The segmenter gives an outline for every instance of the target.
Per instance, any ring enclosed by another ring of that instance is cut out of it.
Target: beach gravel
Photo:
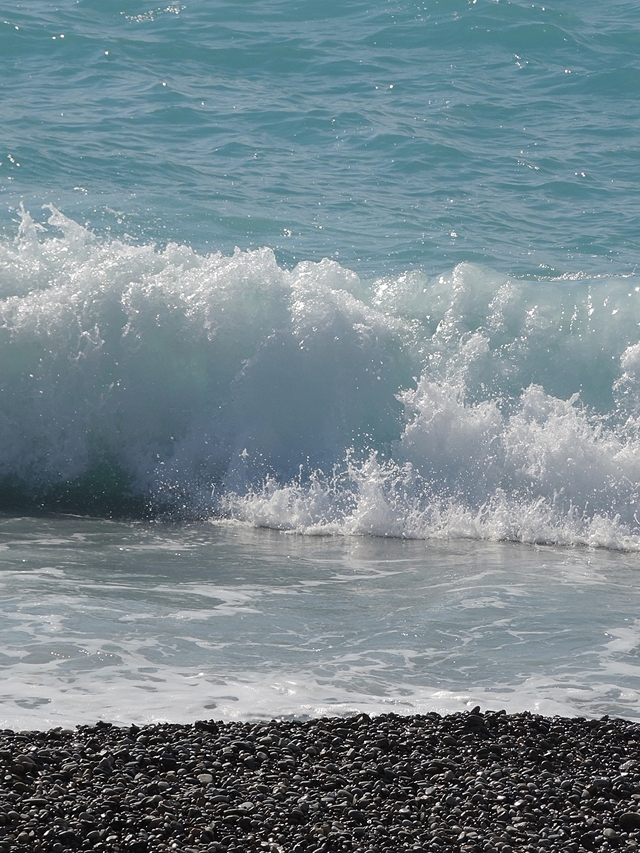
[[[88,850],[134,853],[252,851],[307,853],[402,851],[562,851],[566,853],[636,849],[640,841],[640,724],[622,719],[551,718],[528,713],[510,714],[476,710],[444,716],[435,713],[413,716],[388,715],[257,722],[199,721],[192,725],[163,724],[121,727],[102,722],[76,730],[0,732],[0,851],[63,853]]]

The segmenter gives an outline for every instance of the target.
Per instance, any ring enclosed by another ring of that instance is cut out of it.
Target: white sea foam
[[[509,714],[525,711],[550,715],[577,715],[595,716],[616,710],[617,714],[637,718],[637,691],[621,691],[615,683],[599,685],[596,690],[576,681],[540,677],[528,679],[522,684],[454,690],[437,687],[417,688],[409,684],[379,689],[379,694],[370,694],[310,677],[307,672],[268,677],[253,672],[211,681],[201,672],[156,671],[145,680],[144,672],[136,671],[131,679],[90,672],[79,684],[66,684],[57,678],[33,677],[33,673],[16,667],[4,682],[0,698],[0,724],[3,728],[38,729],[86,724],[105,719],[115,724],[128,725],[133,721],[142,724],[167,721],[185,723],[198,719],[246,720],[295,718],[300,719],[370,713],[422,714],[434,711],[443,714],[463,711],[479,705],[484,709],[505,709]]]
[[[91,723],[100,718],[119,723],[204,719],[247,719],[356,713],[455,711],[474,706],[594,716],[606,713],[639,718],[637,651],[640,641],[636,555],[468,541],[405,541],[380,538],[289,536],[221,522],[195,525],[117,523],[104,520],[59,516],[35,518],[1,517],[0,595],[0,727],[22,728]]]
[[[472,537],[638,549],[640,528],[636,512],[640,474],[640,288],[631,277],[518,280],[465,263],[433,280],[418,271],[368,282],[330,260],[283,269],[270,249],[200,256],[187,246],[140,246],[100,239],[53,208],[44,226],[24,211],[16,241],[0,244],[0,487],[4,508],[28,503],[100,510],[136,497],[151,510],[188,517],[224,514],[255,524],[308,533],[356,533],[409,537]]]

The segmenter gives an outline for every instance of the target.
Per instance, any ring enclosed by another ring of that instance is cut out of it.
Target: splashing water
[[[31,506],[81,509],[96,513],[162,514],[181,517],[231,516],[253,524],[310,533],[352,533],[407,537],[472,537],[638,549],[640,536],[636,509],[640,476],[640,287],[635,276],[516,279],[465,263],[432,280],[418,271],[366,282],[331,260],[281,268],[270,249],[201,255],[184,245],[138,246],[98,237],[51,206],[47,224],[39,224],[24,210],[16,240],[0,243],[0,491],[3,509]]]

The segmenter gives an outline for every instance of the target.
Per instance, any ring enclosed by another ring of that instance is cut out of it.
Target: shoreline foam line
[[[133,853],[176,851],[300,853],[304,851],[480,851],[581,851],[636,848],[640,839],[640,724],[626,720],[549,717],[527,713],[512,714],[475,710],[444,716],[434,713],[405,717],[393,714],[264,723],[200,721],[190,725],[166,724],[120,727],[105,723],[65,730],[0,732],[0,850],[57,853],[87,849]]]

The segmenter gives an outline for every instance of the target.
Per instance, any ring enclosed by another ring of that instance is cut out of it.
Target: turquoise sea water
[[[40,220],[39,206],[48,201],[101,234],[130,235],[136,242],[177,240],[203,252],[270,245],[284,264],[330,257],[359,272],[375,276],[416,266],[432,276],[467,260],[518,275],[630,273],[636,269],[638,240],[638,87],[640,83],[637,7],[631,2],[509,2],[450,0],[347,2],[194,2],[155,6],[145,2],[38,2],[5,5],[0,28],[2,127],[0,179],[3,223],[8,235],[15,233],[10,208],[21,202]]]
[[[65,0],[59,3],[23,2],[0,8],[0,501],[5,627],[0,650],[11,688],[1,701],[5,722],[90,719],[110,689],[112,718],[184,715],[183,673],[214,680],[231,667],[237,684],[222,696],[188,705],[190,715],[216,705],[225,715],[315,713],[324,709],[457,707],[499,687],[500,701],[512,707],[638,715],[635,569],[640,543],[640,100],[640,13],[632,2],[531,3],[484,0],[336,2],[186,2],[167,5]],[[252,601],[249,610],[226,608],[245,628],[214,630],[218,599]],[[372,577],[390,562],[401,566],[398,599]],[[237,647],[280,633],[295,639],[238,658]],[[536,633],[535,656],[512,656],[509,637]],[[339,665],[332,648],[353,617],[358,651],[341,646]],[[120,589],[127,565],[142,609],[107,590]],[[346,573],[356,572],[347,613],[333,593]],[[187,608],[170,609],[203,572],[208,579]],[[264,667],[276,680],[293,667],[297,688],[272,690]],[[129,696],[130,683],[155,694],[149,708]],[[539,592],[542,577],[561,598],[548,608]],[[316,649],[313,667],[291,650],[295,642]],[[367,626],[384,612],[388,620],[379,640]],[[67,593],[77,581],[89,596],[71,604]],[[79,711],[64,684],[90,697]],[[354,569],[350,552],[375,536]],[[176,635],[175,650],[167,652],[161,624]],[[411,640],[398,642],[406,609]],[[301,612],[275,605],[294,595]],[[280,568],[293,558],[296,567],[283,583]],[[197,622],[197,640],[178,626]],[[92,622],[93,607],[114,617]],[[510,610],[515,595],[528,605]]]

